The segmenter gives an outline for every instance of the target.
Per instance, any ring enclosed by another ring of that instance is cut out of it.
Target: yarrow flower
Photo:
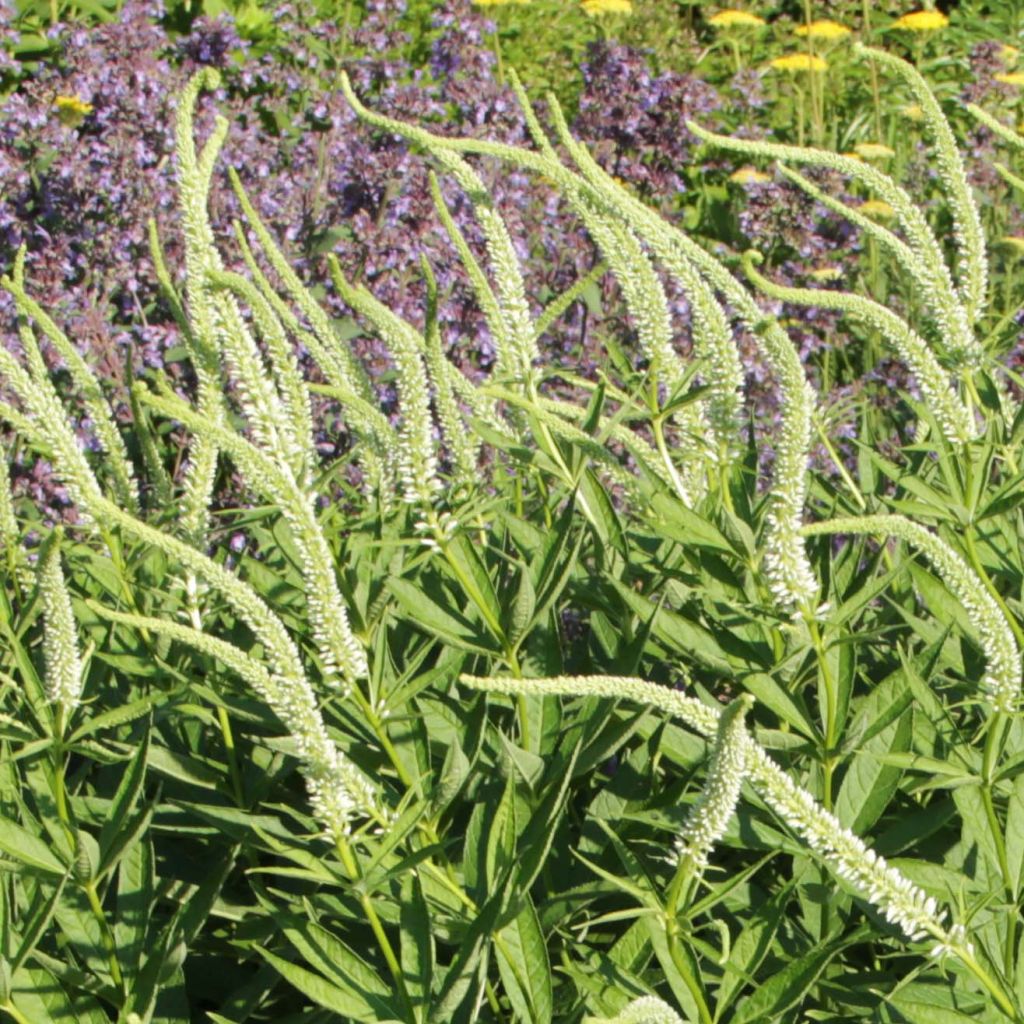
[[[840,23],[827,19],[821,19],[795,28],[795,35],[820,40],[835,40],[850,34],[851,30]]]
[[[790,72],[822,72],[828,69],[828,63],[823,57],[808,53],[795,53],[773,59],[769,64],[773,69]]]
[[[591,17],[609,14],[624,14],[628,15],[632,13],[632,5],[631,0],[581,0],[581,7],[585,14]]]
[[[855,144],[854,150],[858,155],[867,160],[875,160],[886,159],[896,156],[895,150],[888,146],[880,143],[864,142]]]
[[[871,199],[860,204],[858,208],[862,213],[874,219],[887,220],[892,219],[895,215],[895,210],[891,205],[883,200]]]
[[[892,28],[917,32],[923,32],[934,31],[946,27],[949,23],[947,16],[938,11],[921,10],[903,15],[892,24]]]
[[[708,24],[716,28],[751,28],[764,26],[767,22],[758,16],[747,12],[733,9],[726,9],[715,14],[708,20]]]
[[[739,184],[764,183],[772,180],[771,176],[749,165],[739,169],[729,176],[729,181]]]
[[[58,119],[68,127],[77,127],[94,109],[92,105],[76,96],[68,95],[58,95],[53,102],[57,111]]]
[[[835,281],[841,278],[843,274],[842,270],[838,267],[832,266],[824,266],[826,267],[816,268],[809,272],[809,276],[814,280],[825,283]]]

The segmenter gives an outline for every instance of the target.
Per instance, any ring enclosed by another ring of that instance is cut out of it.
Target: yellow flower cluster
[[[58,95],[53,102],[57,111],[57,115],[62,124],[76,128],[93,109],[92,105],[76,96],[68,95]]]
[[[922,10],[903,15],[895,21],[891,27],[898,29],[919,32],[933,31],[946,27],[949,23],[947,16],[938,11]]]
[[[708,19],[708,24],[717,29],[728,28],[754,28],[761,27],[766,24],[765,20],[756,15],[744,11],[733,9],[726,9],[717,13]]]
[[[808,275],[815,280],[824,283],[833,282],[840,279],[843,275],[842,269],[834,266],[824,266],[810,271]]]
[[[829,41],[838,39],[850,34],[850,29],[838,22],[826,19],[821,19],[795,28],[796,35],[818,40]]]
[[[754,183],[764,183],[772,180],[770,175],[760,171],[754,167],[748,165],[739,169],[729,176],[729,181],[742,185]]]
[[[828,63],[823,57],[808,53],[795,53],[773,59],[769,64],[773,69],[785,71],[800,72],[822,72],[828,69]]]
[[[883,200],[871,199],[860,204],[859,208],[860,212],[874,219],[883,220],[887,220],[892,219],[895,215],[895,211],[891,205]]]
[[[632,13],[632,5],[631,0],[581,0],[581,7],[585,14],[592,17],[608,14],[624,14],[628,15]]]
[[[886,159],[896,156],[895,151],[887,145],[869,142],[857,143],[854,148],[856,153],[865,160],[879,160]]]
[[[1001,83],[1016,86],[1024,86],[1024,72],[1017,72],[1001,73],[994,76],[995,80]]]

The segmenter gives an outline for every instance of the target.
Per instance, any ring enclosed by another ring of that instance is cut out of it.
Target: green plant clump
[[[476,1021],[739,1024],[767,1021],[1024,1021],[1024,730],[1020,710],[1024,413],[996,350],[1005,325],[993,311],[985,235],[955,138],[928,85],[912,66],[875,48],[858,55],[911,92],[924,118],[950,230],[941,233],[902,184],[870,164],[825,150],[694,132],[712,148],[778,164],[788,179],[853,224],[899,268],[915,301],[888,305],[854,292],[779,285],[753,250],[733,269],[610,177],[570,133],[554,96],[544,125],[511,71],[533,147],[447,137],[376,114],[340,83],[360,118],[421,148],[472,206],[483,248],[464,238],[435,178],[433,198],[497,347],[493,372],[472,381],[447,358],[437,322],[438,285],[424,263],[429,300],[422,325],[407,322],[332,264],[332,288],[390,354],[399,410],[389,415],[371,378],[232,178],[244,217],[231,240],[214,237],[207,202],[228,126],[222,118],[197,150],[192,109],[219,76],[204,69],[181,95],[175,139],[187,286],[177,293],[153,231],[153,259],[185,340],[195,384],[187,396],[159,373],[134,384],[129,428],[58,323],[33,299],[22,256],[1,283],[17,311],[21,351],[0,350],[0,419],[59,473],[79,517],[30,554],[4,462],[0,478],[2,755],[0,763],[0,1011],[15,1022],[352,1021],[434,1024]],[[578,215],[622,293],[636,334],[637,361],[616,349],[593,380],[542,360],[539,337],[592,283],[586,277],[536,315],[511,234],[475,163],[481,157],[542,177]],[[906,444],[892,452],[892,425],[866,414],[852,461],[838,458],[821,397],[784,325],[756,297],[838,312],[906,367],[916,385],[897,410]],[[740,334],[753,339],[781,397],[770,482],[759,487],[757,439],[748,428]],[[891,228],[823,192],[799,167],[831,168],[892,209]],[[314,449],[314,408],[335,402],[354,440],[348,459],[325,467]],[[667,281],[690,305],[693,358],[677,353]],[[229,469],[246,489],[248,508],[219,508],[220,483]],[[807,470],[817,440],[837,461],[835,476]],[[971,113],[1017,148],[1024,140],[978,108]],[[75,432],[83,410],[95,428],[94,451]],[[237,558],[224,539],[239,532],[249,543]]]

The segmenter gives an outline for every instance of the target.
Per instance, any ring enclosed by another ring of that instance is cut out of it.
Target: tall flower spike
[[[512,146],[467,138],[441,138],[415,127],[369,113],[355,97],[347,80],[342,74],[341,86],[352,107],[364,118],[407,137],[433,151],[448,149],[457,152],[478,153],[509,161],[543,176],[569,191],[589,186],[588,200],[607,205],[646,242],[672,250],[696,266],[714,289],[725,295],[737,314],[758,336],[783,392],[783,418],[766,540],[766,562],[773,590],[783,608],[814,606],[819,588],[805,556],[799,534],[806,494],[806,462],[811,444],[814,397],[797,353],[787,335],[772,319],[766,319],[749,294],[712,255],[619,187],[595,162],[586,150],[572,139],[554,97],[549,102],[561,136],[583,175],[574,174],[546,152],[538,153]],[[725,374],[728,368],[715,366],[715,371]]]
[[[799,533],[806,496],[806,464],[811,442],[814,394],[793,344],[773,318],[766,318],[749,294],[713,256],[622,189],[604,172],[585,148],[572,137],[555,98],[548,100],[559,137],[591,186],[666,259],[670,258],[695,265],[711,286],[725,296],[737,314],[757,337],[782,390],[782,420],[764,541],[765,565],[771,589],[782,608],[810,610],[817,600],[818,585],[809,564]],[[723,381],[730,380],[729,366],[720,368]]]
[[[787,823],[831,869],[913,941],[931,936],[941,950],[963,958],[972,956],[970,946],[957,926],[947,929],[937,902],[872,850],[833,815],[818,804],[810,793],[796,785],[752,738],[747,739],[746,776],[769,808]],[[716,736],[722,712],[682,693],[635,678],[607,677],[561,677],[530,679],[463,677],[459,681],[474,689],[511,695],[572,696],[624,699],[655,707],[679,718],[698,733],[709,738]]]
[[[673,397],[687,378],[687,368],[673,346],[670,312],[663,287],[650,261],[633,232],[620,221],[605,214],[577,192],[569,192],[567,197],[614,274],[636,329],[641,352],[650,365],[654,379],[664,390],[667,398]],[[704,489],[703,468],[708,458],[701,450],[707,426],[701,402],[691,402],[684,406],[678,419],[684,447],[674,460],[666,455],[666,467],[671,472],[675,488],[684,504],[693,505],[701,496]]]
[[[744,256],[744,270],[753,284],[769,296],[794,305],[813,306],[841,311],[879,332],[893,347],[914,376],[927,403],[947,439],[954,445],[963,444],[977,435],[978,428],[969,409],[962,403],[952,389],[951,382],[925,341],[899,317],[882,305],[864,297],[850,293],[824,289],[807,289],[779,285],[762,275],[755,267],[764,260],[760,253],[750,250]]]
[[[743,694],[729,704],[720,716],[704,788],[691,808],[675,846],[678,861],[689,860],[698,874],[706,868],[710,852],[723,835],[735,811],[746,770],[748,755],[748,739],[745,727],[745,716],[754,703],[750,694]]]
[[[45,667],[45,692],[50,702],[60,708],[65,719],[80,701],[83,684],[83,669],[79,653],[77,631],[70,597],[61,565],[60,550],[63,532],[59,529],[54,531],[40,556],[37,572],[39,590],[42,602],[43,644]]]
[[[92,369],[64,333],[35,300],[24,289],[23,258],[16,261],[14,279],[3,278],[0,282],[15,298],[22,320],[32,319],[61,357],[91,419],[96,438],[105,455],[104,466],[110,470],[112,482],[120,502],[132,510],[138,510],[138,487],[126,446],[117,428],[114,413]],[[20,334],[22,343],[36,348],[35,337],[26,323],[22,323]]]
[[[399,433],[399,453],[404,500],[411,504],[429,507],[442,487],[437,468],[428,380],[421,356],[425,344],[413,328],[372,296],[367,289],[354,287],[344,276],[336,259],[332,257],[329,262],[332,279],[341,298],[353,309],[371,322],[391,353],[397,373],[402,421]]]
[[[197,382],[197,399],[201,415],[212,423],[223,418],[223,398],[220,382],[220,361],[216,346],[216,308],[206,280],[208,254],[214,243],[207,215],[209,179],[202,179],[194,139],[194,107],[201,91],[217,89],[220,82],[219,72],[207,67],[193,77],[179,95],[175,127],[178,192],[185,246],[186,296],[187,315],[192,329],[184,334]],[[197,547],[204,547],[217,465],[217,450],[208,438],[198,436],[191,439],[184,479],[184,510],[181,518],[183,533]],[[207,151],[226,135],[227,123],[221,120],[207,145]],[[195,581],[190,578],[187,584],[194,615],[198,596]]]
[[[694,352],[703,364],[702,371],[709,384],[710,396],[708,414],[717,442],[718,455],[726,459],[735,445],[742,404],[744,371],[725,313],[717,302],[712,291],[675,247],[665,246],[660,238],[643,235],[643,240],[686,296],[690,303]],[[541,126],[524,88],[513,70],[510,79],[533,142],[543,154],[561,166],[555,150]],[[555,102],[553,109],[560,136],[574,142]],[[590,192],[589,204],[596,205],[593,194],[594,178],[589,181],[590,188],[575,193],[581,201]],[[609,206],[606,211],[622,215]],[[609,182],[622,189],[609,177]]]
[[[90,607],[100,615],[113,621],[178,641],[220,661],[242,678],[274,712],[294,739],[314,812],[332,838],[338,840],[348,837],[354,818],[368,815],[381,823],[387,820],[379,805],[379,795],[364,773],[339,751],[330,738],[317,709],[316,697],[307,681],[286,680],[270,672],[247,652],[227,642],[173,621],[117,612],[90,601]]]
[[[645,996],[631,1002],[613,1018],[584,1017],[584,1024],[684,1024],[683,1019],[665,1002],[655,996]]]
[[[493,274],[498,287],[497,298],[504,326],[502,336],[494,338],[496,345],[504,339],[506,351],[498,350],[499,372],[524,381],[531,381],[537,352],[525,287],[514,245],[504,222],[476,171],[440,138],[422,129],[382,115],[365,107],[357,98],[344,71],[340,77],[340,86],[347,100],[359,117],[372,125],[401,135],[421,145],[445,167],[469,198],[483,233]]]
[[[455,490],[467,493],[477,486],[481,443],[475,432],[467,428],[454,391],[452,375],[459,372],[448,360],[443,351],[437,316],[438,306],[437,282],[425,255],[420,261],[427,289],[427,319],[424,340],[425,344],[424,357],[433,386],[434,404],[450,457]]]
[[[22,547],[20,531],[15,512],[11,487],[8,456],[6,450],[0,445],[0,549],[9,579],[18,581],[25,593],[29,590],[34,580],[34,575],[26,564]],[[0,410],[0,420],[4,416]]]
[[[761,140],[743,140],[710,132],[691,121],[687,127],[702,140],[718,148],[746,155],[828,168],[859,181],[890,205],[916,259],[908,268],[922,286],[925,313],[934,323],[936,337],[940,339],[954,359],[971,368],[984,363],[984,350],[973,334],[971,323],[944,259],[942,248],[929,226],[919,204],[890,177],[865,161],[819,149],[772,143]]]
[[[455,179],[473,205],[475,214],[483,232],[489,260],[498,289],[497,294],[506,328],[511,368],[515,377],[527,381],[533,378],[533,367],[538,358],[526,289],[515,247],[504,221],[476,171],[461,157],[447,150],[428,147],[429,151]]]
[[[361,454],[366,475],[375,481],[386,504],[399,467],[398,436],[387,417],[360,392],[353,390],[353,381],[357,379],[348,361],[341,356],[349,351],[338,341],[328,349],[323,345],[318,335],[306,330],[282,298],[276,293],[257,263],[240,226],[236,225],[235,236],[247,267],[259,293],[287,331],[310,355],[330,384],[323,390],[341,403],[348,425],[366,447]]]
[[[335,674],[340,673],[344,687],[351,687],[368,673],[366,654],[352,632],[344,601],[339,591],[333,556],[316,518],[313,495],[299,486],[287,465],[221,424],[206,424],[198,413],[176,396],[151,394],[140,386],[139,401],[181,423],[193,432],[207,432],[221,450],[231,457],[249,486],[279,507],[292,535],[298,554],[310,620],[326,675],[326,685],[338,688]]]
[[[375,400],[374,391],[365,370],[347,346],[341,343],[327,314],[303,284],[258,215],[243,187],[236,171],[229,167],[229,178],[247,221],[257,238],[265,256],[273,271],[282,282],[286,291],[308,322],[319,345],[318,353],[323,359],[320,367],[333,375],[335,384],[352,392],[371,405]],[[282,311],[272,302],[280,317]]]
[[[972,195],[962,157],[951,129],[926,81],[912,64],[885,51],[857,43],[854,52],[897,73],[908,86],[922,112],[925,129],[931,137],[937,163],[939,180],[953,216],[960,280],[957,286],[970,322],[978,318],[986,300],[988,271],[984,236],[978,207]]]
[[[1017,710],[1020,702],[1022,680],[1021,655],[1011,628],[998,604],[985,588],[976,574],[946,542],[923,526],[898,515],[872,515],[854,518],[839,518],[807,525],[803,531],[806,536],[849,533],[899,538],[922,552],[964,608],[972,625],[976,631],[986,658],[986,670],[982,685],[988,698],[997,711],[1010,714]]]

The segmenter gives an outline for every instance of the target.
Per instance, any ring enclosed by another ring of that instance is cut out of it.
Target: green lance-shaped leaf
[[[773,143],[760,140],[744,140],[713,133],[689,121],[687,126],[702,140],[718,148],[750,156],[828,168],[859,181],[890,205],[916,259],[913,274],[924,283],[923,293],[927,315],[933,320],[937,335],[943,339],[952,357],[969,366],[982,365],[985,353],[972,332],[970,319],[955,287],[949,269],[945,264],[941,245],[932,232],[918,203],[889,176],[864,161],[820,149]]]
[[[845,827],[806,790],[796,785],[752,737],[747,740],[746,776],[764,801],[829,867],[913,941],[929,936],[937,942],[934,950],[968,959],[974,955],[961,925],[946,929],[938,903]],[[675,716],[706,738],[716,737],[722,712],[678,691],[637,679],[603,676],[524,679],[460,676],[461,683],[479,690],[515,695],[602,697],[635,701]]]
[[[955,596],[965,608],[986,656],[986,670],[981,686],[996,710],[1006,713],[1015,712],[1019,706],[1022,678],[1020,653],[1010,625],[998,604],[975,573],[947,543],[923,526],[898,515],[873,515],[864,517],[838,518],[805,526],[803,531],[806,536],[848,533],[900,538],[923,553]]]
[[[948,376],[925,341],[904,321],[885,307],[869,299],[851,293],[825,289],[808,289],[780,285],[763,276],[755,267],[764,260],[760,253],[752,250],[744,255],[743,268],[753,284],[771,297],[796,305],[815,306],[841,311],[877,331],[890,343],[913,374],[930,409],[947,439],[954,444],[961,444],[973,438],[978,432],[971,412],[955,394]]]
[[[979,210],[971,192],[963,160],[951,128],[927,82],[913,65],[883,50],[858,44],[854,48],[855,53],[897,73],[907,85],[922,111],[924,127],[930,136],[936,159],[939,181],[953,217],[959,276],[958,290],[970,322],[978,318],[985,304],[988,273],[984,235]]]

